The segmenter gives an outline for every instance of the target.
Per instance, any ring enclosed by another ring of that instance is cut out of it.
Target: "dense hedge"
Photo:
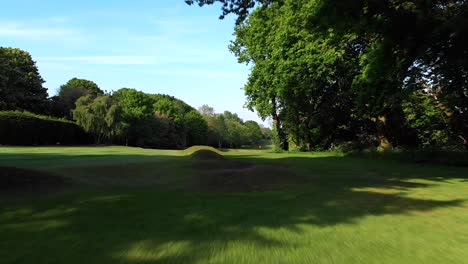
[[[0,145],[54,145],[58,144],[65,145],[79,145],[92,143],[92,138],[84,132],[82,128],[76,124],[70,121],[44,116],[33,114],[28,112],[10,111],[0,111]]]

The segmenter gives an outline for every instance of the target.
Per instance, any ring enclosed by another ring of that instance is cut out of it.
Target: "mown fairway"
[[[3,193],[0,197],[0,263],[273,263],[468,263],[468,168],[435,166],[343,157],[333,153],[301,154],[274,154],[267,151],[237,150],[221,152],[228,160],[200,160],[189,157],[196,148],[183,151],[167,151],[120,147],[62,147],[40,148],[0,148],[0,166],[30,169],[65,177],[64,183],[51,187],[31,186],[27,194],[21,190]]]

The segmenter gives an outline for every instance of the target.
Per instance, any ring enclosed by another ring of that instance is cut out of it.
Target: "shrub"
[[[5,145],[56,145],[54,144],[70,145],[87,144],[91,143],[91,138],[85,133],[83,129],[76,124],[70,121],[44,116],[34,114],[29,112],[9,111],[0,111],[0,144]]]

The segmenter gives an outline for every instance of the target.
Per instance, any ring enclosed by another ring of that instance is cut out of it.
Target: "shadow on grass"
[[[230,243],[250,244],[257,248],[294,248],[294,242],[281,240],[258,232],[259,229],[274,230],[285,229],[300,236],[306,226],[330,226],[338,224],[352,224],[361,217],[372,215],[401,214],[428,211],[438,208],[459,205],[462,201],[458,200],[444,201],[435,201],[402,197],[397,195],[345,190],[332,190],[328,188],[318,188],[306,193],[270,193],[218,195],[177,193],[138,193],[61,199],[58,206],[38,205],[19,210],[5,208],[1,210],[0,233],[2,239],[0,250],[4,263],[29,263],[33,260],[37,263],[78,263],[84,260],[91,263],[112,263],[116,261],[127,263],[197,263],[209,260],[213,251],[222,250]]]
[[[91,263],[197,263],[210,261],[215,252],[223,250],[234,243],[262,248],[295,248],[295,241],[282,239],[271,234],[281,229],[301,236],[307,227],[327,227],[342,224],[352,225],[367,216],[402,215],[431,211],[439,208],[460,206],[464,201],[459,199],[441,201],[408,197],[406,193],[418,188],[429,188],[438,181],[464,178],[467,170],[435,166],[429,168],[418,165],[401,164],[391,161],[371,161],[351,158],[323,157],[319,158],[286,158],[275,160],[262,160],[262,162],[287,166],[308,178],[308,182],[299,187],[293,187],[274,192],[242,193],[207,193],[161,192],[149,190],[135,190],[123,192],[112,191],[107,193],[80,193],[64,195],[44,201],[32,201],[26,206],[16,205],[0,207],[0,254],[4,263],[79,263],[85,261]],[[379,188],[385,192],[372,191],[365,188]],[[251,157],[244,156],[238,159],[253,161]],[[431,180],[419,182],[407,180]]]

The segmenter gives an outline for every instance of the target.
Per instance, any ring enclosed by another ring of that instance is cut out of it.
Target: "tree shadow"
[[[95,196],[85,199],[64,199],[62,205],[56,206],[37,205],[21,211],[4,208],[0,211],[1,216],[10,216],[0,220],[0,229],[5,249],[22,248],[25,242],[17,237],[28,240],[25,245],[23,254],[29,254],[27,259],[42,259],[46,262],[69,263],[82,262],[84,257],[92,257],[91,262],[100,263],[120,262],[129,263],[193,263],[209,259],[213,249],[222,248],[233,241],[252,244],[261,248],[286,248],[295,246],[293,242],[286,242],[266,236],[258,232],[259,228],[271,230],[285,229],[300,235],[304,226],[332,226],[338,224],[352,224],[360,218],[368,215],[403,214],[428,211],[443,207],[456,206],[461,204],[462,200],[437,201],[409,198],[396,195],[359,191],[345,191],[333,192],[329,189],[318,188],[310,192],[291,193],[233,194],[161,194],[144,193],[121,195]],[[15,256],[3,251],[1,256],[5,256],[6,263],[20,261],[22,255]],[[180,248],[175,253],[167,252],[170,247],[181,244]],[[27,250],[28,245],[37,250]]]
[[[276,191],[245,193],[210,193],[164,192],[147,189],[135,189],[123,191],[103,191],[87,193],[67,194],[44,201],[34,201],[24,204],[0,206],[0,255],[4,256],[5,263],[29,262],[33,259],[38,263],[76,263],[85,261],[93,263],[187,263],[208,262],[213,257],[214,251],[222,251],[231,243],[250,244],[260,248],[295,248],[294,242],[282,240],[265,234],[262,230],[270,231],[287,230],[300,236],[307,227],[325,228],[340,225],[354,225],[366,216],[407,215],[429,212],[441,208],[461,206],[465,201],[460,199],[442,200],[416,198],[406,195],[414,190],[432,187],[440,182],[466,178],[467,169],[460,169],[434,166],[429,168],[422,166],[383,161],[371,161],[352,158],[326,157],[315,158],[296,157],[261,161],[286,166],[307,177],[308,181],[300,186],[286,186]],[[253,162],[252,157],[242,156],[235,159]],[[171,157],[170,162],[178,162],[185,159],[180,157]]]

